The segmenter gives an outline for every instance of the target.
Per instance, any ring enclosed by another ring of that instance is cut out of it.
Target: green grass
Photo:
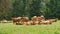
[[[32,25],[28,26],[24,25],[16,25],[12,23],[0,23],[0,34],[60,34],[60,21],[56,21],[58,22],[54,22],[53,24],[49,25]]]

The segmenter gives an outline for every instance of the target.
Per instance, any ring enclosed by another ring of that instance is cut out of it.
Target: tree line
[[[30,18],[34,16],[37,16],[44,15],[46,19],[53,18],[59,18],[60,20],[60,0],[0,0],[0,20],[3,19],[8,19],[9,20],[13,17],[17,17],[22,16],[20,17],[26,16]]]

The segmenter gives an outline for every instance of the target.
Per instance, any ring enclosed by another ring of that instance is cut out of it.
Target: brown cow
[[[17,22],[19,20],[16,18],[12,18],[13,23]]]
[[[53,19],[49,19],[53,22],[55,22],[59,19],[57,18]]]
[[[38,17],[37,16],[33,16],[32,19],[32,23],[33,21],[32,25],[38,24],[39,20],[38,22]]]
[[[29,18],[27,17],[23,17],[22,20],[22,22],[26,25],[30,25]]]
[[[37,24],[43,24],[44,20],[45,22],[45,18],[42,14],[41,16],[38,16],[38,19],[39,23]]]
[[[32,19],[32,21],[37,21],[38,20],[37,16],[33,16]]]
[[[38,20],[41,21],[45,21],[45,17],[42,15],[40,16],[38,16]]]
[[[39,22],[42,24],[52,24],[52,23],[57,21],[59,19],[58,18],[52,19],[51,19]]]
[[[21,22],[16,22],[16,25],[23,25],[23,22],[19,21]]]
[[[18,18],[12,18],[13,23],[16,23],[17,25],[22,23],[20,23],[21,21],[21,17],[16,17]]]
[[[49,19],[50,23],[51,21],[52,23],[57,21],[59,19],[57,18],[53,19]]]

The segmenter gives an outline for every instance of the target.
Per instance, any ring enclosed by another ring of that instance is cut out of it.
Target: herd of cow
[[[45,20],[45,18],[42,14],[42,16],[38,16],[37,18],[37,16],[33,16],[30,21],[28,17],[22,17],[12,18],[13,23],[16,23],[16,25],[31,25],[42,24],[52,24],[52,23],[57,21],[59,19],[57,18]]]
[[[36,17],[38,16],[33,16],[30,21],[28,17],[22,17],[12,18],[13,25],[15,23],[17,25],[31,25],[42,24],[51,24],[57,21],[58,19],[59,18],[50,19],[46,20],[44,16],[42,15],[40,16]],[[5,23],[8,21],[4,19],[4,20],[1,21]]]

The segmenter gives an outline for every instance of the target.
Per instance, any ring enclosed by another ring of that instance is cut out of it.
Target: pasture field
[[[50,25],[28,25],[30,26],[22,25],[16,25],[12,23],[0,23],[0,34],[60,34],[60,20],[56,22],[55,22]]]

